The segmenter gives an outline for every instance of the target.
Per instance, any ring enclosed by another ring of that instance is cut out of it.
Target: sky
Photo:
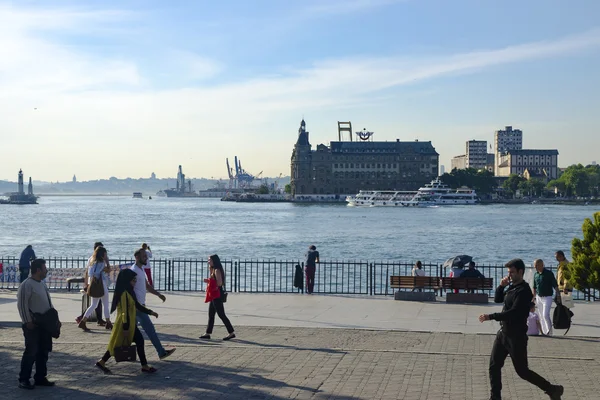
[[[337,139],[337,121],[351,121],[354,131],[372,130],[375,140],[430,140],[440,155],[440,163],[449,169],[451,157],[465,153],[465,140],[493,140],[494,131],[509,125],[523,130],[524,148],[559,149],[559,166],[600,161],[600,2],[596,0],[561,1],[553,0],[504,1],[458,0],[260,0],[187,1],[129,0],[91,2],[0,0],[0,179],[14,181],[19,168],[35,180],[69,181],[75,173],[79,181],[117,177],[174,177],[180,164],[188,177],[226,178],[225,159],[238,156],[247,172],[269,176],[287,175],[300,121],[305,118],[312,146]]]

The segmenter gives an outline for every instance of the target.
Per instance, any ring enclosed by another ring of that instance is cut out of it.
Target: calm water
[[[454,206],[434,208],[358,208],[341,205],[301,205],[285,203],[257,204],[222,202],[212,199],[178,199],[158,198],[143,200],[124,197],[43,197],[37,206],[0,206],[0,257],[18,256],[25,245],[32,244],[38,255],[48,257],[88,257],[94,241],[102,240],[112,257],[130,257],[143,241],[149,243],[157,258],[203,258],[215,252],[227,259],[271,258],[284,259],[301,259],[308,245],[315,243],[323,259],[355,259],[441,262],[450,256],[463,253],[472,255],[479,263],[501,263],[518,256],[529,262],[538,257],[551,261],[555,250],[562,249],[569,255],[572,237],[581,237],[581,223],[598,209],[592,206],[497,205],[489,206]]]

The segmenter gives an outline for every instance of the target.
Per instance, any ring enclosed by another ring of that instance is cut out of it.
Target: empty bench
[[[439,277],[418,276],[390,276],[390,287],[394,289],[411,289],[411,291],[406,291],[400,290],[395,293],[395,300],[421,301],[436,301],[435,290],[440,289]],[[432,291],[420,291],[424,289]],[[415,289],[419,289],[419,291],[415,291]]]
[[[446,293],[446,303],[488,303],[489,297],[488,293],[474,293],[479,290],[484,291],[493,289],[493,278],[456,278],[445,277],[441,278],[441,287],[446,291],[450,290],[450,292]],[[458,293],[452,293],[456,290],[463,290],[468,292]]]

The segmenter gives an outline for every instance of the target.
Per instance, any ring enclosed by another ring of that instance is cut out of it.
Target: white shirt
[[[146,249],[145,251],[147,256],[147,261],[146,265],[144,265],[143,269],[151,269],[150,260],[152,257],[152,252],[150,250]],[[140,304],[142,304],[141,302]]]
[[[134,264],[129,268],[136,273],[137,277],[136,284],[135,282],[134,290],[137,300],[140,304],[145,305],[146,295],[146,276],[142,268]]]
[[[425,276],[425,271],[421,269],[415,268],[413,268],[412,272],[412,276]]]

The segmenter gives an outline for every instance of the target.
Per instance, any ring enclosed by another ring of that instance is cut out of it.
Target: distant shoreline
[[[519,205],[525,204],[544,205],[600,205],[600,199],[590,200],[576,200],[554,199],[535,199],[531,200],[513,199],[505,199],[501,200],[482,200],[480,204],[485,205],[496,204]],[[131,194],[117,194],[95,193],[39,193],[36,195],[46,197],[131,197]],[[298,201],[293,203],[314,204],[322,204],[326,202],[314,201]],[[148,194],[148,196],[154,196],[159,197],[155,194]],[[197,197],[197,199],[203,199],[206,197]],[[342,201],[337,202],[331,202],[334,203],[345,203]]]

